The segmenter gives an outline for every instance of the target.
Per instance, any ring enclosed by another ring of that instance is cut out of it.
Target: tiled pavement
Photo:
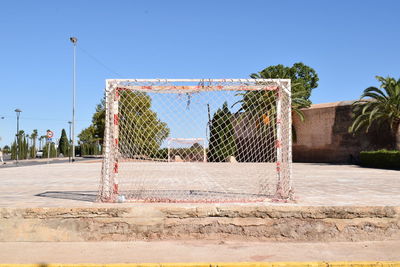
[[[293,167],[293,186],[298,199],[297,203],[285,204],[267,203],[263,205],[286,205],[305,206],[324,205],[329,206],[333,205],[376,206],[400,206],[400,171],[363,168],[357,166],[349,165],[311,164],[295,163]],[[80,162],[72,164],[66,163],[18,167],[14,168],[0,168],[0,207],[67,207],[117,205],[136,205],[127,203],[119,204],[108,204],[94,203],[99,181],[101,166],[99,162],[91,163]],[[252,183],[243,164],[226,164],[218,171],[222,172],[226,171],[230,173],[230,177],[225,186],[235,187],[247,187]],[[220,180],[220,184],[225,182]]]

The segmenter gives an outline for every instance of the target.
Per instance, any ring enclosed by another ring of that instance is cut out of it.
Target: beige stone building
[[[341,163],[358,163],[359,151],[380,149],[384,148],[388,149],[392,149],[394,144],[394,137],[390,132],[388,126],[376,126],[371,128],[368,133],[362,132],[355,135],[349,133],[348,130],[353,121],[352,114],[352,103],[355,101],[341,101],[341,102],[318,104],[311,105],[311,107],[303,110],[306,119],[302,123],[296,114],[293,119],[293,123],[297,137],[293,145],[293,160],[299,162],[318,162]]]

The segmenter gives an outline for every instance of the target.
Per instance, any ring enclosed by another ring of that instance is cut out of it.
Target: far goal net
[[[206,146],[204,138],[167,138],[168,148],[168,162],[207,162],[206,151]]]
[[[272,199],[285,200],[292,198],[291,177],[292,156],[291,151],[291,103],[290,80],[280,79],[180,79],[170,80],[148,79],[116,79],[106,81],[106,117],[103,150],[104,155],[98,199],[104,202],[249,202]]]

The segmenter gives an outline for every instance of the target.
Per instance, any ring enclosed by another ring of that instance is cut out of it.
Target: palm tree
[[[31,158],[35,158],[36,154],[36,138],[37,140],[38,133],[37,129],[34,129],[31,135],[30,136],[30,137],[32,141],[31,147],[30,150],[30,156]]]
[[[308,93],[307,91],[300,82],[294,82],[292,79],[291,88],[292,113],[297,114],[302,122],[305,118],[301,109],[309,107],[311,104],[310,100],[308,100]],[[258,79],[289,78],[290,80],[290,75],[289,70],[282,68],[272,73],[266,72],[260,72],[251,74],[250,77],[254,79]]]
[[[38,130],[36,129],[34,129],[31,135],[32,136],[30,136],[33,141],[33,145],[36,149],[36,142],[38,135]]]
[[[42,150],[43,148],[43,140],[45,140],[47,136],[45,135],[43,135],[39,137],[39,150]]]
[[[311,101],[308,99],[309,93],[302,83],[298,82],[292,80],[291,85],[291,106],[292,114],[296,114],[299,117],[300,121],[304,122],[305,118],[304,114],[301,109],[309,107],[311,105]],[[268,72],[264,71],[256,73],[251,74],[250,77],[254,79],[263,79],[284,78],[289,79],[291,78],[290,74],[290,70],[283,68],[278,68],[273,72]],[[294,142],[298,141],[297,140],[297,136],[296,131],[292,122],[292,137]],[[256,92],[250,92],[247,94],[253,94]]]
[[[395,148],[400,151],[400,79],[397,80],[390,77],[384,78],[380,76],[376,76],[376,78],[381,84],[380,88],[373,87],[369,87],[365,89],[359,100],[354,103],[354,111],[356,115],[355,119],[349,130],[350,132],[354,133],[364,128],[367,133],[373,123],[388,123],[396,140]]]
[[[30,135],[28,134],[26,134],[24,140],[24,155],[25,159],[28,159],[29,157],[29,143]]]

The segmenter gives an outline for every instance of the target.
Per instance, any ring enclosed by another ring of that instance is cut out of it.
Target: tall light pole
[[[68,148],[69,162],[71,162],[71,151],[70,153],[71,145],[71,126],[72,122],[70,121],[68,121],[69,127],[69,137]]]
[[[0,119],[5,119],[5,117],[1,116]],[[1,138],[0,136],[0,140],[1,142]],[[1,147],[0,149],[1,151]]]
[[[72,162],[76,161],[75,160],[75,137],[74,133],[75,129],[75,101],[76,81],[76,46],[78,39],[75,37],[70,37],[70,41],[72,42],[73,46],[73,86],[72,113]]]
[[[17,125],[16,142],[16,164],[18,164],[18,160],[19,148],[20,150],[19,145],[18,139],[19,135],[19,121],[20,113],[23,111],[21,110],[17,108],[18,109],[15,109],[16,114],[17,118]]]

